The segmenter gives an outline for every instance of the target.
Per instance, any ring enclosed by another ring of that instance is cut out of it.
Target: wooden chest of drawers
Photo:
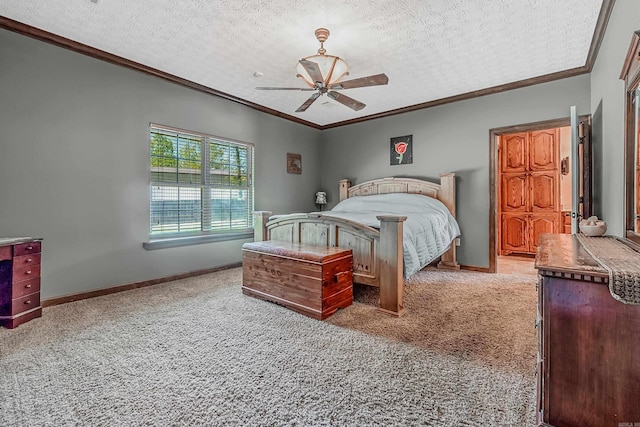
[[[40,301],[40,278],[41,244],[40,239],[4,239],[0,240],[0,326],[13,329],[19,325],[42,315],[42,309]]]
[[[289,308],[311,317],[322,320],[330,316],[339,308],[343,308],[352,304],[353,298],[352,278],[353,272],[352,251],[339,248],[314,246],[288,242],[272,241],[264,241],[243,244],[243,283],[242,290],[244,294],[281,304]]]
[[[538,335],[538,387],[537,420],[539,425],[561,427],[610,427],[633,426],[640,424],[640,354],[640,306],[622,303],[612,297],[608,286],[609,274],[584,248],[575,236],[564,234],[546,234],[542,235],[535,265],[539,272],[538,293],[538,318],[536,322]]]

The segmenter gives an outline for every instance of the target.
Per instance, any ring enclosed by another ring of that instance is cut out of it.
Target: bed
[[[271,216],[271,212],[256,210],[254,220],[255,241],[272,240],[289,241],[317,245],[353,249],[353,282],[380,287],[379,309],[388,314],[399,316],[403,311],[403,276],[408,276],[439,257],[438,268],[458,269],[455,240],[459,233],[459,228],[455,220],[455,173],[441,174],[439,184],[412,178],[383,178],[365,182],[352,186],[349,180],[340,180],[340,201],[331,211]],[[424,231],[420,224],[416,225],[416,216],[424,216],[422,210],[436,210],[437,223],[448,230],[438,230],[439,236],[436,251],[423,258],[412,260],[415,254],[407,247],[415,238],[411,231],[417,229]],[[410,205],[401,205],[401,198],[407,198]],[[410,263],[409,270],[404,269]]]

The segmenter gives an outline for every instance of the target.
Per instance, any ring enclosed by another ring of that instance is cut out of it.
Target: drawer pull
[[[32,271],[30,270],[29,270],[24,273],[28,275],[32,273]]]
[[[28,300],[24,302],[25,305],[29,305],[33,302],[30,300]]]
[[[27,284],[26,283],[25,288],[31,288],[32,285],[31,284]]]
[[[27,262],[31,262],[34,260],[31,258],[29,258],[25,261]]]
[[[27,247],[27,250],[32,250],[33,249],[33,245],[32,247],[31,245]]]

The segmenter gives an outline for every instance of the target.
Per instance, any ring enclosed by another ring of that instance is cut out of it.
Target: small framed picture
[[[299,154],[287,153],[287,173],[294,174],[301,174],[301,155]]]
[[[412,135],[408,135],[404,136],[391,138],[390,143],[390,165],[395,165],[412,164]]]

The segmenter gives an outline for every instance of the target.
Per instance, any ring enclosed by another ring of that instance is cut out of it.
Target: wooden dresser
[[[334,247],[313,246],[305,244],[271,240],[243,244],[243,283],[242,290],[244,294],[278,303],[313,318],[322,320],[332,315],[339,308],[345,308],[353,303],[353,263],[352,250]]]
[[[564,234],[542,234],[535,265],[539,272],[538,291],[538,316],[536,323],[538,334],[538,388],[537,419],[539,424],[560,427],[614,427],[640,425],[640,306],[625,304],[613,298],[609,291],[609,273],[590,256],[575,236]]]
[[[0,325],[10,329],[42,315],[42,307],[40,303],[40,275],[41,253],[41,239],[25,238],[0,238]]]

